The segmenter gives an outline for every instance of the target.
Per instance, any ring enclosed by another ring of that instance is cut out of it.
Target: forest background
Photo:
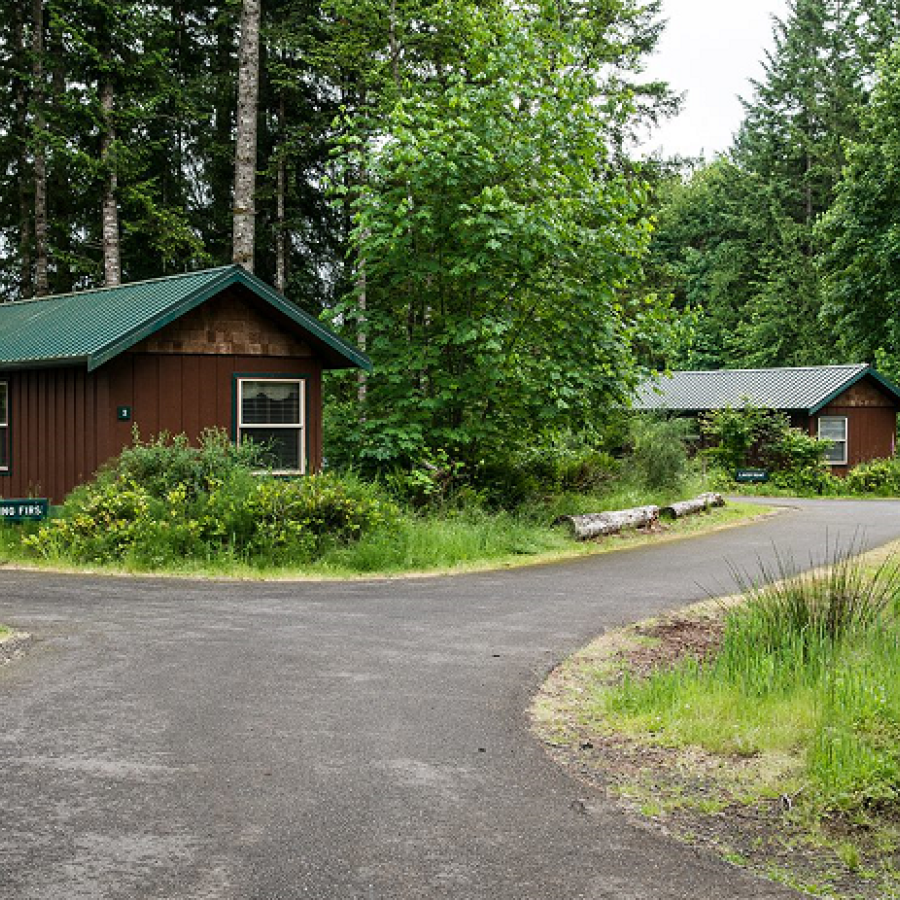
[[[256,0],[141,2],[134,0],[2,0],[0,7],[0,297],[13,300],[238,261],[362,345],[376,362],[372,377],[333,382],[331,459],[379,469],[433,462],[474,467],[573,432],[593,431],[617,419],[633,385],[650,369],[874,362],[889,375],[899,375],[897,293],[900,275],[900,56],[891,46],[900,26],[900,0],[792,0],[732,148],[713,161],[635,158],[636,136],[677,109],[678,99],[666,85],[643,79],[642,69],[662,30],[658,3],[635,0]]]

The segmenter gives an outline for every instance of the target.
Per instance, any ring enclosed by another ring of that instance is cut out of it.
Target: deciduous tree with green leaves
[[[590,50],[571,21],[548,18],[553,3],[491,11],[444,3],[441,14],[466,37],[455,61],[429,82],[402,80],[397,101],[386,113],[382,133],[357,147],[349,162],[368,176],[353,200],[355,257],[365,266],[367,342],[376,364],[353,435],[354,458],[379,465],[408,463],[438,450],[473,465],[485,454],[531,441],[542,429],[562,423],[576,427],[625,395],[638,375],[633,348],[637,341],[652,341],[665,335],[666,309],[654,298],[632,298],[624,289],[638,272],[650,233],[644,184],[614,164],[610,148],[632,113],[629,94],[616,78],[601,79],[602,68],[585,65]],[[358,315],[357,299],[351,295],[340,311],[345,320]],[[446,23],[432,9],[431,25],[438,30]]]

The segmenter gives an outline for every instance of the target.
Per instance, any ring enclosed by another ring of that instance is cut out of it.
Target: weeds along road
[[[691,898],[779,898],[793,895],[644,827],[555,767],[529,733],[524,711],[549,667],[604,629],[733,588],[728,563],[752,567],[776,545],[804,561],[837,535],[849,539],[860,526],[869,547],[900,537],[900,502],[808,501],[777,517],[711,535],[545,567],[459,577],[352,583],[223,583],[61,576],[0,570],[0,620],[35,634],[37,641],[25,655],[0,669],[2,792],[0,806],[0,897],[10,900],[219,900],[459,898],[465,900],[537,900]]]

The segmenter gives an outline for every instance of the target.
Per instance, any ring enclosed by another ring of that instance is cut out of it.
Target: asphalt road
[[[860,523],[871,547],[900,536],[900,502],[801,502],[793,513],[712,535],[557,565],[462,577],[349,583],[223,583],[60,576],[0,570],[0,619],[35,634],[34,647],[0,671],[0,899],[5,900],[116,900],[120,898],[274,900],[397,900],[437,898],[508,900],[781,898],[795,895],[633,822],[604,798],[555,767],[528,731],[525,712],[532,694],[555,663],[604,629],[732,588],[728,562],[751,565],[777,546],[805,560],[838,534],[849,538]],[[587,813],[572,808],[575,798],[587,798]]]

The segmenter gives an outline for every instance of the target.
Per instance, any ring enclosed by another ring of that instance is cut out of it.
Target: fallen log
[[[671,521],[686,516],[708,511],[710,508],[725,506],[725,501],[721,494],[711,492],[707,492],[695,498],[674,503],[664,507],[660,511],[660,518]]]
[[[571,528],[573,536],[579,540],[587,540],[597,537],[618,533],[626,528],[635,528],[651,526],[658,520],[660,511],[658,506],[643,506],[629,509],[590,514],[559,517],[557,522],[566,524]]]

